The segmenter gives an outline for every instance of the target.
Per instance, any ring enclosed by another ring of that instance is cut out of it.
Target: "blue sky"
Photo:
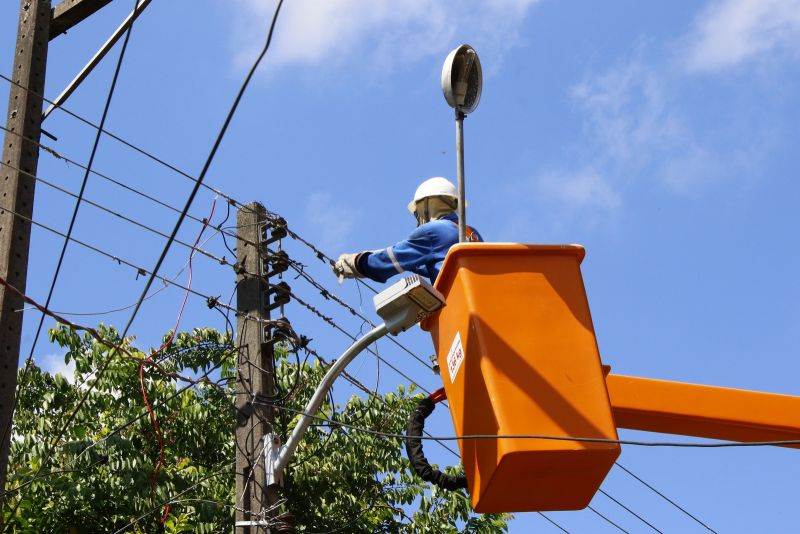
[[[455,175],[454,126],[438,85],[442,60],[453,47],[468,41],[480,54],[486,78],[481,105],[465,122],[468,219],[488,240],[533,243],[581,243],[588,249],[583,271],[602,357],[616,373],[800,395],[800,292],[796,230],[800,227],[797,141],[800,137],[800,3],[796,0],[584,3],[549,0],[499,0],[492,2],[298,0],[287,3],[277,26],[274,44],[243,100],[206,181],[240,201],[259,200],[330,255],[380,247],[404,237],[414,226],[405,206],[419,181],[433,175]],[[170,2],[155,0],[135,25],[106,128],[196,176],[242,80],[263,41],[275,2],[264,0]],[[780,449],[712,450],[640,449],[625,447],[620,462],[720,532],[792,532],[799,521],[794,491],[800,472],[797,451]],[[131,270],[72,244],[51,307],[62,312],[93,313],[134,303],[144,283]],[[46,94],[55,97],[134,4],[119,0],[50,45]],[[180,208],[192,183],[108,138],[102,138],[94,168]],[[147,268],[153,267],[164,241],[84,204],[74,236]],[[703,530],[620,470],[613,470],[602,488],[665,532]],[[169,233],[177,216],[91,175],[85,196]],[[132,329],[143,344],[152,344],[173,325],[182,294],[169,288],[146,302]],[[77,162],[87,162],[95,131],[58,111],[43,124],[59,141],[42,141]],[[27,293],[44,301],[61,241],[39,228],[33,234]],[[95,122],[100,118],[118,47],[68,101],[66,108]],[[342,286],[300,243],[286,240],[283,247],[340,296],[373,317],[370,295],[348,282]],[[337,357],[349,341],[293,303],[285,313],[321,354]],[[38,183],[34,218],[63,232],[75,200]],[[234,279],[232,271],[196,256],[194,287],[206,294],[230,296]],[[18,4],[8,1],[0,5],[0,73],[10,73]],[[79,188],[82,170],[42,153],[38,175],[74,192]],[[354,333],[362,324],[299,280],[286,279],[294,289]],[[385,341],[379,351],[426,388],[438,388],[436,376]],[[550,514],[570,532],[613,532],[617,530],[589,511]],[[592,505],[632,533],[649,529],[601,494]],[[204,301],[192,298],[182,326],[224,326],[219,314],[206,309]],[[536,514],[517,514],[510,532],[557,531]],[[432,351],[427,334],[415,329],[399,339],[424,357]],[[375,357],[361,356],[352,370],[367,385],[376,382]],[[124,325],[130,312],[71,317],[78,322]],[[175,245],[162,272],[175,277],[188,258],[187,250]],[[378,386],[384,391],[406,381],[381,365]],[[208,216],[213,194],[203,190],[191,210],[198,217]],[[22,353],[29,351],[38,316],[26,314]],[[453,432],[446,414],[436,414],[434,429],[442,435]],[[56,351],[40,340],[35,357],[44,365]],[[216,255],[229,255],[216,235],[204,246]],[[192,242],[200,227],[187,221],[179,237]],[[622,430],[622,437],[656,440],[666,437]],[[430,452],[438,462],[455,463],[454,456]],[[345,384],[336,386],[339,399],[353,393]],[[224,217],[225,205],[218,201],[215,222]],[[7,101],[8,82],[1,82],[0,99]]]

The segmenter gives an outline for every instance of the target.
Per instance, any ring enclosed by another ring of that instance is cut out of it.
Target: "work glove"
[[[357,266],[359,258],[363,253],[349,253],[341,254],[333,266],[333,271],[339,278],[339,283],[341,284],[345,278],[364,278],[363,274],[359,272]]]

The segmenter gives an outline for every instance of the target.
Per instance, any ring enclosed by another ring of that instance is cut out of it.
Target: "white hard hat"
[[[444,177],[432,177],[421,183],[416,190],[413,199],[407,206],[409,211],[414,214],[417,202],[426,198],[440,196],[450,197],[457,200],[458,194],[456,186]]]

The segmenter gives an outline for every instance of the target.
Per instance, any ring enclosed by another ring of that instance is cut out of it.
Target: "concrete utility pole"
[[[41,135],[42,108],[48,48],[49,41],[71,28],[110,2],[110,0],[65,0],[52,9],[50,0],[21,0],[18,31],[14,54],[12,78],[14,82],[10,87],[5,136],[0,176],[0,275],[20,291],[25,292],[31,225],[24,217],[32,218],[33,212],[35,181],[27,174],[36,175],[38,166],[38,145]],[[21,299],[0,288],[0,398],[0,435],[5,437],[0,444],[0,502],[4,499],[9,447],[15,399],[16,380],[23,319]]]
[[[37,171],[39,150],[37,144],[41,136],[42,97],[44,87],[51,12],[49,0],[22,0],[14,59],[12,79],[22,87],[11,84],[7,114],[7,130],[3,150],[0,187],[0,275],[20,291],[25,291],[31,226],[23,217],[31,218],[33,213],[35,180],[16,169],[35,175]],[[0,288],[0,401],[0,430],[5,437],[0,445],[0,494],[4,499],[10,438],[10,426],[13,415],[23,316],[21,312],[23,300]]]
[[[237,347],[237,424],[235,433],[236,451],[236,533],[260,532],[259,526],[267,525],[268,518],[264,511],[277,499],[265,487],[264,436],[273,432],[274,411],[264,400],[264,395],[272,395],[274,391],[274,366],[272,344],[268,343],[269,289],[260,278],[247,273],[254,273],[262,277],[265,273],[263,257],[265,251],[263,245],[266,227],[266,210],[261,204],[253,202],[239,209],[237,213]]]

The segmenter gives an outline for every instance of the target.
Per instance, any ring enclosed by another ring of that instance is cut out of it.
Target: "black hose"
[[[452,491],[467,488],[467,480],[465,475],[456,476],[450,475],[433,468],[424,456],[421,437],[424,429],[424,419],[434,411],[435,404],[429,397],[421,400],[410,416],[406,434],[406,451],[414,471],[423,480],[432,483],[444,489]]]

